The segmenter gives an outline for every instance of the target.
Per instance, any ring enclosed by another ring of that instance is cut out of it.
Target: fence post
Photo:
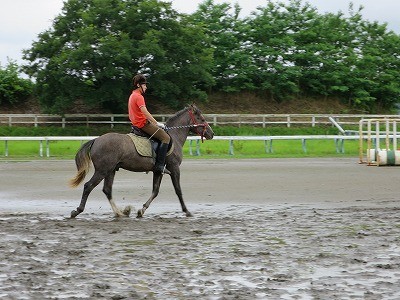
[[[271,139],[269,143],[269,149],[268,153],[273,153],[273,144],[272,146],[273,140]]]
[[[306,139],[303,138],[302,141],[302,148],[304,153],[307,153],[306,144]]]
[[[200,140],[198,140],[200,139],[196,140],[196,156],[200,156],[201,155],[200,150]]]
[[[50,157],[50,144],[49,140],[46,140],[46,157]]]
[[[269,153],[268,142],[268,140],[264,140],[265,150],[266,153]]]
[[[341,153],[342,149],[340,149],[344,146],[341,145],[341,139],[334,139],[335,143],[336,151],[336,153]],[[343,142],[343,139],[342,140]]]
[[[233,142],[232,138],[230,141],[229,139],[229,153],[228,151],[229,155],[234,155]]]
[[[200,156],[201,155],[200,150],[200,140],[196,140],[196,151],[194,155],[196,156]],[[193,155],[192,144],[193,140],[190,140],[189,143],[189,153],[192,157]]]
[[[397,149],[397,122],[395,121],[393,121],[393,133],[392,131],[393,139],[393,150],[396,151]]]

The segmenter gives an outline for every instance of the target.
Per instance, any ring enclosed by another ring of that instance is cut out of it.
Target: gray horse
[[[129,206],[122,212],[116,205],[112,198],[112,187],[116,171],[120,168],[130,171],[137,172],[148,172],[153,170],[154,162],[153,158],[139,155],[130,138],[127,134],[111,133],[107,133],[82,145],[78,151],[75,158],[76,165],[78,170],[76,175],[70,182],[71,187],[76,187],[82,182],[89,170],[91,160],[95,169],[92,178],[84,184],[84,189],[79,207],[71,212],[71,218],[75,218],[78,215],[83,212],[89,195],[94,188],[104,179],[103,191],[107,197],[115,215],[118,216],[129,216],[130,212]],[[173,145],[173,152],[166,158],[166,166],[170,173],[171,179],[176,193],[179,199],[183,212],[188,216],[192,216],[186,207],[182,195],[180,183],[180,166],[183,157],[182,148],[190,132],[199,135],[203,138],[212,139],[215,134],[205,119],[201,112],[194,104],[178,112],[166,121],[166,128],[171,137]],[[144,213],[154,199],[158,195],[163,175],[162,173],[153,173],[153,182],[152,193],[149,199],[137,213],[137,217],[142,217]]]

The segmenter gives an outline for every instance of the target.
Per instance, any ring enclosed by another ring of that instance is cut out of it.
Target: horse
[[[71,211],[71,218],[74,218],[84,211],[88,197],[92,190],[104,179],[103,192],[107,198],[115,215],[119,217],[130,215],[130,207],[125,208],[123,212],[117,207],[112,197],[112,188],[116,171],[120,168],[134,172],[149,172],[153,170],[155,160],[151,157],[145,157],[140,155],[133,144],[132,139],[127,134],[117,133],[106,133],[83,144],[77,152],[75,157],[75,161],[77,170],[75,177],[70,180],[70,187],[77,187],[85,178],[89,170],[91,161],[94,167],[94,173],[90,180],[85,183],[80,203],[76,210]],[[190,132],[191,134],[200,135],[202,142],[204,138],[208,140],[212,139],[214,135],[213,131],[198,108],[193,104],[176,113],[167,120],[165,124],[165,130],[170,134],[173,148],[172,153],[167,156],[166,161],[166,168],[169,172],[175,192],[179,199],[182,210],[188,217],[192,216],[184,202],[180,182],[180,167],[183,157],[183,153],[182,148]],[[151,203],[157,196],[159,192],[161,182],[164,174],[159,172],[153,172],[153,179],[152,192],[149,199],[137,213],[138,218],[142,217]]]

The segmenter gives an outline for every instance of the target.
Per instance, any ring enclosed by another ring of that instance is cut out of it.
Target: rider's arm
[[[142,112],[150,122],[156,125],[157,125],[157,121],[155,119],[147,109],[146,106],[141,106],[140,109]]]

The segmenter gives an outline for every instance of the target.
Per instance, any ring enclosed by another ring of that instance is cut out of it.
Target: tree
[[[308,4],[302,6],[301,1],[292,1],[287,5],[283,3],[274,3],[269,1],[266,7],[260,7],[248,21],[248,27],[252,29],[249,35],[252,46],[252,55],[254,59],[254,65],[252,77],[255,86],[258,90],[269,94],[271,98],[280,101],[292,97],[300,92],[299,81],[304,64],[298,62],[306,60],[307,53],[297,44],[297,36],[300,31],[307,28],[308,22],[314,18],[317,11]]]
[[[399,62],[400,36],[387,31],[386,24],[380,24],[364,20],[361,13],[363,8],[354,9],[352,4],[348,5],[350,17],[346,18],[342,13],[321,15],[315,8],[299,0],[291,0],[288,4],[268,2],[267,6],[259,8],[248,21],[250,32],[250,42],[253,46],[251,51],[254,62],[253,82],[256,89],[269,93],[272,98],[282,100],[300,95],[307,96],[339,97],[346,100],[353,106],[364,110],[372,111],[376,105],[387,108],[393,107],[400,95],[400,84],[396,79],[400,76]]]
[[[140,71],[150,75],[150,94],[162,99],[171,106],[176,108],[195,100],[203,101],[207,99],[207,95],[205,91],[214,84],[214,80],[209,71],[212,67],[213,58],[212,55],[212,49],[205,47],[203,41],[206,38],[200,29],[192,24],[182,19],[180,24],[172,22],[163,30],[149,30],[140,42],[138,47],[140,60],[142,66]],[[152,85],[156,88],[151,89]]]
[[[397,79],[400,74],[400,36],[387,31],[386,25],[363,20],[361,7],[355,10],[350,3],[348,18],[342,13],[320,14],[314,6],[300,0],[291,0],[285,3],[270,0],[246,18],[239,18],[240,8],[237,4],[233,7],[228,3],[215,4],[213,0],[204,0],[192,15],[179,14],[171,8],[171,3],[157,0],[70,0],[65,2],[62,14],[55,19],[52,28],[40,34],[37,41],[25,53],[24,58],[30,62],[23,70],[35,79],[39,101],[51,112],[64,113],[78,98],[90,105],[99,104],[116,112],[126,112],[126,100],[130,92],[132,75],[141,72],[149,77],[150,84],[147,96],[179,108],[188,101],[205,100],[208,92],[237,93],[243,91],[252,91],[268,99],[283,101],[291,98],[309,96],[316,98],[339,97],[355,107],[372,112],[376,106],[390,108],[398,101],[400,94],[400,84]]]
[[[190,21],[204,30],[206,37],[204,41],[205,46],[213,50],[213,59],[212,74],[216,82],[214,89],[219,91],[230,92],[237,92],[243,90],[253,89],[254,88],[248,75],[249,73],[248,67],[252,67],[251,63],[252,59],[249,49],[250,46],[246,37],[247,29],[243,20],[239,18],[240,8],[237,4],[233,8],[227,3],[215,4],[213,0],[205,0],[190,17]]]
[[[19,73],[18,66],[14,61],[9,60],[7,65],[3,69],[0,64],[0,104],[15,104],[24,100],[32,94],[33,84],[30,80],[21,78]]]
[[[354,47],[355,58],[351,65],[349,75],[347,78],[347,84],[349,87],[348,99],[354,105],[369,111],[374,111],[376,107],[391,108],[397,103],[400,95],[400,83],[398,79],[400,75],[400,36],[388,31],[386,24],[379,24],[376,22],[370,22],[362,19],[361,10],[356,13],[352,14],[349,20],[352,31],[356,33],[354,37],[356,45]]]
[[[144,72],[155,87],[149,89],[150,97],[165,102],[172,102],[177,105],[189,100],[204,99],[205,95],[200,92],[200,88],[213,84],[208,72],[211,59],[209,51],[202,46],[200,30],[185,26],[180,22],[181,16],[171,8],[171,3],[154,0],[70,0],[65,3],[61,14],[54,20],[53,27],[39,35],[39,40],[33,43],[32,47],[24,52],[24,58],[30,62],[24,69],[26,73],[35,78],[37,82],[37,93],[40,101],[51,112],[64,113],[79,98],[89,105],[99,104],[115,112],[126,111],[126,101],[131,89],[131,78],[138,72]],[[190,39],[190,43],[182,43]]]

